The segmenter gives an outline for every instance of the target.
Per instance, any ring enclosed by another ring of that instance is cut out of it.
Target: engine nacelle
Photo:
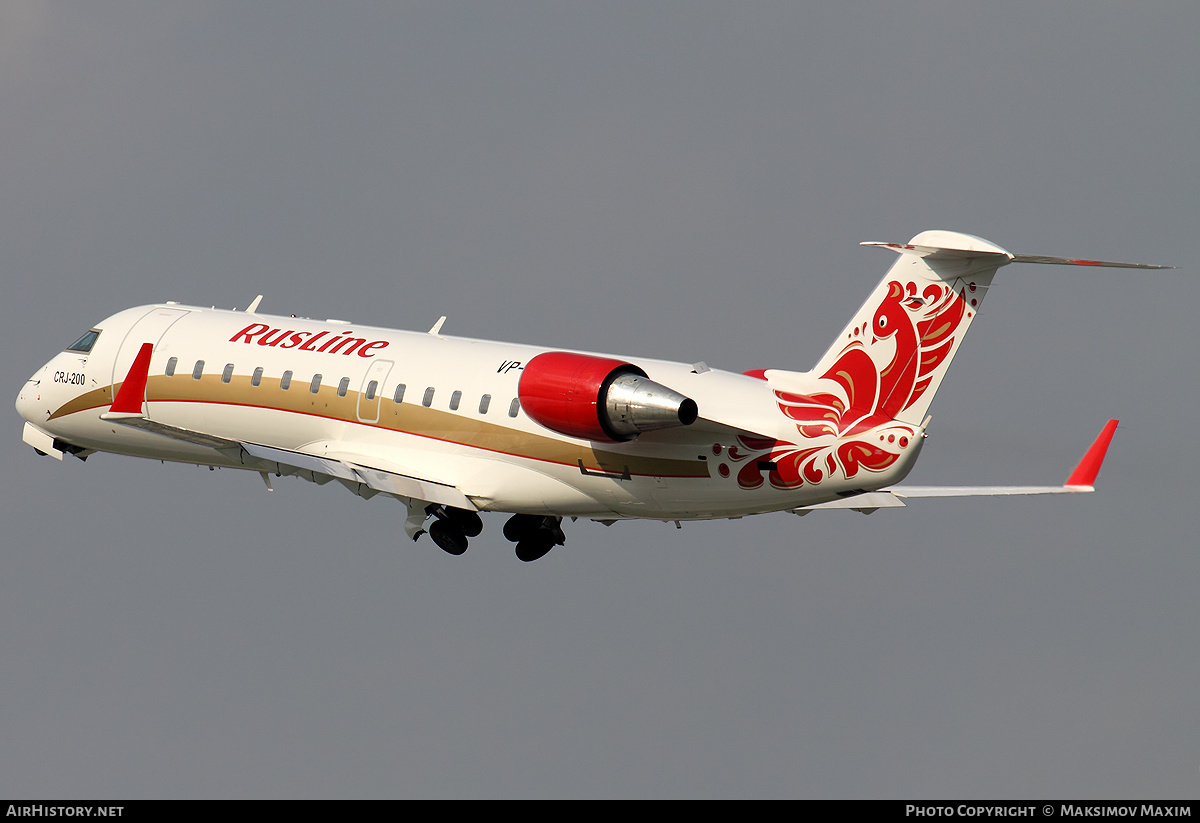
[[[617,442],[628,441],[647,431],[690,425],[697,419],[698,411],[694,401],[649,379],[643,370],[629,363],[609,358],[563,352],[547,352],[536,356],[524,366],[518,387],[518,397],[527,415],[542,425],[560,433],[589,440]]]

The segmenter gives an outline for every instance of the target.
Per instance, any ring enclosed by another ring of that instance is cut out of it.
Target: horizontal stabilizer
[[[994,258],[1002,266],[1008,262],[1038,264],[1162,270],[1175,268],[1170,266],[1039,255],[1013,254],[996,247],[986,248],[991,245],[980,239],[980,248],[945,247],[921,244],[908,244],[873,242],[864,242],[859,245],[888,249],[901,254],[910,254],[924,258],[926,262],[951,261],[985,258]]]
[[[1011,262],[1053,265],[1085,266],[1115,268],[1151,269],[1173,269],[1173,266],[1091,260],[1048,256],[1014,254]]]
[[[979,240],[980,248],[960,247],[948,247],[908,243],[908,244],[873,242],[862,242],[862,246],[882,248],[901,254],[909,254],[923,258],[927,262],[950,261],[959,261],[971,259],[991,259],[1001,266],[1013,260],[1015,256],[981,239],[963,235],[955,235],[955,238],[964,238],[970,240]],[[934,232],[927,232],[923,236],[935,234]]]

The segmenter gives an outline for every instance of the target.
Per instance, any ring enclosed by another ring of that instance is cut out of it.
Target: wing
[[[101,419],[215,450],[223,457],[222,463],[234,462],[263,474],[270,488],[268,474],[296,476],[321,485],[334,479],[357,495],[368,498],[381,493],[400,499],[408,505],[410,514],[408,527],[418,515],[423,523],[426,504],[436,504],[474,511],[478,508],[454,485],[371,455],[346,450],[345,444],[310,443],[308,451],[295,451],[222,437],[149,419],[142,407],[152,344],[144,343],[109,410]]]
[[[477,509],[465,495],[453,485],[406,471],[392,464],[382,465],[380,460],[364,454],[347,454],[334,458],[224,438],[151,420],[143,416],[119,416],[104,414],[101,418],[186,442],[211,448],[228,456],[237,455],[237,462],[249,469],[270,474],[297,476],[320,485],[335,479],[360,496],[370,497],[379,492],[400,498],[410,498],[473,511]]]
[[[1095,482],[1118,424],[1118,420],[1113,419],[1108,421],[1065,483],[1060,486],[916,486],[900,485],[824,503],[801,507],[792,511],[800,515],[818,509],[849,509],[869,514],[879,508],[903,507],[907,498],[992,496],[1089,493],[1093,491]]]

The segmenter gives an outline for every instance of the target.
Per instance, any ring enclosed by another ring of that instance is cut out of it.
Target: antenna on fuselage
[[[245,310],[245,313],[255,314],[263,298],[263,294],[259,294]]]

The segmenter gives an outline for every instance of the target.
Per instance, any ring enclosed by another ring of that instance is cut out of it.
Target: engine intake
[[[697,419],[698,409],[694,401],[649,379],[643,370],[627,362],[609,358],[563,352],[546,352],[535,357],[524,366],[518,387],[518,395],[525,412],[538,423],[562,434],[592,440],[616,442],[628,441],[647,431],[690,425]]]

